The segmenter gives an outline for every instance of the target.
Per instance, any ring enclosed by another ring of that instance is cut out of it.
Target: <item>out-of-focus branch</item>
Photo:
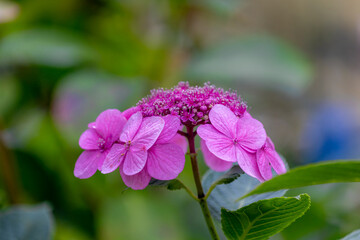
[[[10,150],[9,150],[5,144],[1,135],[0,136],[0,169],[1,175],[3,179],[4,185],[11,204],[21,203],[21,189],[20,184],[18,180],[18,174],[15,160],[13,155]],[[0,120],[0,134],[3,129],[1,119]]]

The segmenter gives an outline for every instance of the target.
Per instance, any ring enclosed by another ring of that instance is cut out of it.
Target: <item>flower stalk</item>
[[[195,145],[195,134],[192,127],[187,126],[187,137],[189,145],[190,155],[194,179],[197,191],[197,195],[201,209],[211,236],[213,240],[219,240],[219,236],[218,235],[214,224],[210,213],[202,186],[201,182],[200,177],[197,160],[197,155]]]

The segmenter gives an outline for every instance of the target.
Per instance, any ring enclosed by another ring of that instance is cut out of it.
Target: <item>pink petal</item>
[[[140,107],[136,106],[134,107],[132,107],[122,112],[122,115],[127,119],[128,119],[135,113],[139,111],[140,111]]]
[[[210,152],[206,145],[205,141],[203,140],[202,139],[200,143],[201,147],[201,151],[202,150],[205,162],[212,170],[222,172],[222,171],[226,171],[232,167],[232,163],[227,161],[222,160]]]
[[[123,142],[125,142],[132,141],[135,136],[135,135],[139,129],[143,119],[142,114],[141,112],[137,112],[131,116],[125,125],[122,133],[120,136],[120,140]]]
[[[96,171],[98,167],[98,162],[103,160],[105,158],[105,154],[104,154],[97,150],[89,150],[85,151],[81,154],[76,162],[74,170],[74,173],[75,177],[82,179],[88,178],[95,174]]]
[[[205,124],[207,125],[202,125],[198,127],[197,132],[202,139],[206,142],[206,145],[211,153],[223,160],[231,162],[235,162],[236,160],[236,151],[235,146],[233,140],[228,137],[217,130],[211,125],[209,124]]]
[[[123,117],[120,111],[116,109],[109,109],[104,111],[97,117],[96,122],[96,129],[99,134],[107,141],[109,141],[112,143],[119,139],[120,134],[126,122],[126,121],[125,117]]]
[[[104,174],[106,174],[112,172],[117,169],[124,159],[126,155],[126,149],[124,145],[125,144],[114,144],[111,148],[105,159],[101,168],[101,172]]]
[[[170,141],[170,139],[174,138],[174,137],[177,133],[178,129],[180,128],[181,124],[179,117],[170,115],[168,115],[164,117],[161,118],[165,121],[164,127],[159,136],[157,140],[157,143],[166,143]]]
[[[151,179],[150,175],[147,173],[146,166],[143,170],[136,174],[130,176],[125,174],[122,170],[122,167],[120,167],[120,173],[125,185],[135,190],[141,190],[147,187]]]
[[[252,118],[251,114],[247,111],[245,111],[243,117],[247,117]]]
[[[254,153],[264,145],[266,138],[266,132],[262,124],[262,123],[257,120],[252,118],[244,117],[245,118],[240,118],[237,123],[236,130],[236,137],[240,145],[245,149],[250,152]]]
[[[110,149],[107,149],[102,152],[104,156],[104,158],[100,159],[98,162],[98,169],[101,173],[102,169],[102,167],[107,156],[110,151]]]
[[[133,139],[133,144],[137,144],[140,145],[145,146],[146,150],[147,150],[155,143],[164,127],[165,122],[161,117],[154,116],[150,117],[144,118],[138,131]],[[131,174],[126,173],[126,170],[125,172],[126,174],[131,175]]]
[[[275,148],[274,144],[270,138],[268,137],[267,136],[266,142],[266,146],[271,148],[271,149],[275,150]]]
[[[238,118],[229,108],[224,106],[220,104],[216,104],[211,110],[209,114],[209,118],[211,122],[212,125],[219,131],[227,136],[231,138],[234,138],[235,134],[236,124],[238,120]]]
[[[247,174],[257,179],[262,182],[264,179],[260,173],[257,163],[256,158],[256,154],[250,153],[239,147],[236,147],[236,149],[237,161],[242,170]]]
[[[224,135],[216,129],[210,124],[206,124],[204,125],[200,125],[197,129],[196,131],[198,135],[199,135],[201,139],[205,140],[205,141],[209,139],[215,138],[219,135]]]
[[[269,137],[267,137],[265,145],[265,150],[264,150],[268,160],[271,164],[272,168],[273,167],[277,174],[281,174],[286,172],[286,168],[285,164],[277,152],[276,153],[275,147],[272,141]]]
[[[212,153],[219,158],[225,161],[234,162],[236,162],[236,148],[232,141],[225,137],[221,138],[219,137],[217,142],[215,139],[211,139],[207,141],[206,140],[206,145],[211,153]]]
[[[268,180],[272,178],[272,172],[268,156],[267,155],[266,150],[265,152],[263,148],[257,151],[256,155],[258,166],[260,173],[265,180]]]
[[[166,144],[156,144],[148,150],[148,156],[147,169],[149,174],[154,178],[161,180],[168,180],[176,178],[183,169],[185,162],[185,155],[181,147],[173,143]]]
[[[88,124],[88,128],[93,129],[97,128],[96,127],[96,122],[92,122]]]
[[[277,174],[282,174],[286,172],[286,167],[283,161],[279,155],[275,150],[267,149],[266,151],[268,159],[271,165]]]
[[[98,142],[99,139],[101,138],[96,131],[97,130],[91,129],[86,129],[88,130],[84,131],[80,137],[79,142],[79,144],[82,149],[89,150],[94,150],[99,149]]]
[[[180,146],[184,153],[186,153],[187,152],[188,144],[186,137],[183,136],[179,134],[177,134],[169,141],[176,144]]]
[[[145,146],[144,146],[134,145],[136,146],[131,146],[125,157],[122,171],[127,175],[133,175],[139,173],[145,166],[147,159],[148,155]]]

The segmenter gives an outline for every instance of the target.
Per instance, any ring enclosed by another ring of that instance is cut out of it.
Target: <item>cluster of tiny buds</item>
[[[240,117],[246,112],[247,106],[237,94],[236,91],[231,90],[227,91],[221,88],[217,88],[209,83],[205,83],[202,87],[197,86],[191,87],[188,82],[180,82],[177,86],[171,89],[163,89],[163,88],[152,90],[150,95],[138,102],[137,105],[140,109],[144,117],[153,116],[163,116],[171,114],[180,117],[181,121],[184,125],[189,125],[196,126],[194,125],[204,124],[209,122],[209,117],[208,115],[212,107],[217,104],[221,104],[230,108],[234,113],[236,115]]]

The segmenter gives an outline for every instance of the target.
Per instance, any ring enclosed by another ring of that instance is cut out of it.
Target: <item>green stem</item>
[[[183,188],[190,196],[191,197],[195,200],[199,202],[199,200],[194,194],[184,183],[177,179],[177,181],[179,181],[182,185]]]
[[[216,182],[212,184],[209,189],[207,193],[206,193],[204,198],[205,200],[209,197],[211,193],[215,188],[217,186],[217,182]]]
[[[195,145],[195,134],[193,131],[193,127],[187,127],[187,132],[188,136],[187,137],[189,144],[190,156],[194,179],[197,190],[198,198],[200,206],[208,228],[210,233],[213,240],[219,240],[219,237],[216,231],[216,229],[211,216],[210,213],[201,183],[199,171],[197,161],[197,157]]]
[[[208,228],[213,240],[219,240],[219,236],[218,235],[214,224],[210,213],[206,199],[200,199],[200,201],[199,201],[204,217]]]

